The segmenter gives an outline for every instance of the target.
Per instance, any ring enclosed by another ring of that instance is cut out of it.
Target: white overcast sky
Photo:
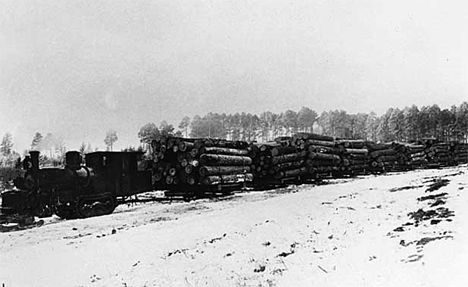
[[[160,123],[164,119],[176,126],[184,115],[202,115],[210,111],[231,113],[240,112],[260,113],[268,110],[276,112],[307,106],[319,112],[332,109],[344,109],[350,113],[374,111],[381,114],[390,107],[437,104],[444,108],[468,100],[468,3],[464,0],[372,0],[301,0],[287,1],[259,0],[183,0],[148,1],[90,0],[46,0],[40,1],[0,0],[0,137],[8,131],[13,134],[16,150],[29,148],[34,132],[51,133],[64,137],[69,149],[77,149],[82,140],[104,149],[103,139],[108,128],[117,130],[119,137],[117,148],[138,144],[137,131],[146,122]]]

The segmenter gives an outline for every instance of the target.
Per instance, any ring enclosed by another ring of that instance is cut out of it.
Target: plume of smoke
[[[38,150],[45,153],[47,156],[53,158],[51,157],[61,156],[63,153],[65,149],[65,144],[63,138],[61,137],[56,136],[51,133],[48,133],[39,143],[37,147],[37,151]]]

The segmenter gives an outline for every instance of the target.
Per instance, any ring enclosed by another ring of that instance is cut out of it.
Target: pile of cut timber
[[[383,143],[379,144],[371,142],[367,142],[367,147],[369,151],[369,167],[375,171],[381,171],[393,169],[398,163],[397,151],[394,148],[393,143]]]
[[[291,139],[291,145],[294,146],[306,156],[306,165],[307,175],[311,177],[321,173],[329,173],[333,171],[337,171],[341,161],[340,155],[341,151],[335,144],[335,138],[328,136],[320,135],[312,133],[296,133]]]
[[[452,148],[452,152],[454,159],[455,162],[459,164],[464,163],[468,163],[468,143],[454,143],[453,147]]]
[[[282,137],[277,139],[273,142],[269,142],[260,144],[254,143],[251,146],[251,155],[253,162],[252,168],[256,177],[256,178],[264,180],[279,180],[295,178],[299,177],[307,172],[305,165],[306,152],[299,149],[291,144],[292,143],[290,138]]]
[[[394,165],[392,170],[399,171],[403,171],[410,170],[412,167],[411,163],[412,163],[410,152],[407,147],[405,143],[394,142],[392,143],[392,147],[396,152],[396,160],[395,165]]]
[[[365,172],[368,168],[369,161],[368,154],[369,152],[367,148],[365,140],[337,140],[337,145],[340,149],[342,151],[341,156],[341,171],[346,173],[353,174]]]
[[[249,156],[249,143],[242,141],[230,141],[218,139],[211,139],[203,138],[199,139],[168,137],[161,137],[152,141],[153,159],[153,181],[155,186],[189,186],[229,184],[235,184],[252,181],[253,177],[251,170],[252,159]]]
[[[429,139],[416,143],[375,143],[370,141],[342,139],[311,133],[297,133],[290,137],[278,137],[273,142],[261,143],[250,143],[243,141],[231,141],[219,139],[199,138],[159,137],[151,143],[153,159],[152,166],[154,188],[174,190],[192,187],[202,187],[237,186],[246,182],[257,181],[261,184],[268,183],[285,183],[292,179],[297,180],[327,176],[355,175],[360,173],[405,170],[420,167],[435,167],[468,162],[468,143],[440,142],[434,139]]]
[[[406,154],[407,154],[409,158],[410,164],[413,168],[416,167],[424,167],[427,163],[426,155],[425,150],[425,145],[419,144],[407,144],[405,145],[406,149]]]
[[[429,166],[435,167],[440,166],[445,166],[450,164],[452,160],[450,149],[450,144],[446,142],[437,142],[432,144],[428,144],[428,145],[425,151],[426,153],[426,158],[428,162]]]

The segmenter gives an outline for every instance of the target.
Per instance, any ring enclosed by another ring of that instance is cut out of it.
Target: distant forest
[[[379,116],[372,112],[368,113],[349,114],[342,110],[334,110],[323,112],[319,115],[315,110],[303,106],[299,111],[287,110],[281,113],[265,112],[259,114],[243,113],[227,114],[209,113],[203,116],[196,115],[191,119],[185,116],[176,128],[172,125],[163,120],[159,126],[151,122],[146,124],[139,129],[138,136],[143,146],[135,148],[129,147],[123,150],[141,150],[154,139],[161,135],[169,135],[198,138],[205,137],[264,142],[270,141],[279,136],[287,136],[299,132],[310,132],[348,139],[364,139],[379,142],[403,141],[408,142],[415,141],[425,138],[435,138],[446,141],[456,140],[466,142],[468,138],[468,102],[464,102],[457,106],[453,106],[449,109],[440,109],[437,105],[425,106],[419,108],[415,105],[401,109],[397,108],[389,108],[385,114]],[[64,139],[56,137],[50,133],[43,137],[41,133],[37,132],[32,140],[31,149],[43,152],[42,157],[45,161],[62,158],[66,149]],[[8,131],[3,137],[0,143],[0,166],[13,165],[20,155],[13,147],[12,136]],[[113,143],[118,140],[117,131],[108,131],[104,141],[108,150],[112,150]],[[78,150],[83,154],[96,150],[89,144],[82,143]]]
[[[227,114],[209,113],[203,116],[196,115],[193,119],[184,116],[176,132],[174,126],[163,121],[158,128],[154,123],[149,123],[140,128],[138,135],[142,143],[150,143],[152,139],[161,134],[166,134],[197,138],[201,137],[224,138],[232,140],[259,141],[263,142],[270,141],[279,136],[290,135],[297,132],[312,132],[347,139],[364,139],[379,142],[401,141],[408,142],[415,141],[425,138],[435,138],[446,141],[452,140],[466,141],[468,133],[468,102],[464,102],[458,106],[453,106],[449,109],[440,109],[439,105],[424,106],[419,108],[415,105],[401,109],[397,108],[389,108],[385,114],[379,116],[373,112],[367,113],[350,114],[342,110],[332,110],[319,114],[311,108],[303,107],[298,111],[288,110],[281,113],[264,112],[260,114],[243,113]]]

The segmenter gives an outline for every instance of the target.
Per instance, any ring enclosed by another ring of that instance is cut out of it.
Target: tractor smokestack
[[[81,167],[82,159],[81,154],[77,151],[68,151],[65,155],[65,165],[75,170],[79,170]]]
[[[37,172],[39,169],[39,156],[40,152],[38,151],[30,151],[31,167],[32,171],[37,173]]]
[[[32,176],[34,180],[34,186],[37,186],[38,184],[39,165],[39,156],[40,152],[38,151],[30,151],[31,163],[31,168]]]

